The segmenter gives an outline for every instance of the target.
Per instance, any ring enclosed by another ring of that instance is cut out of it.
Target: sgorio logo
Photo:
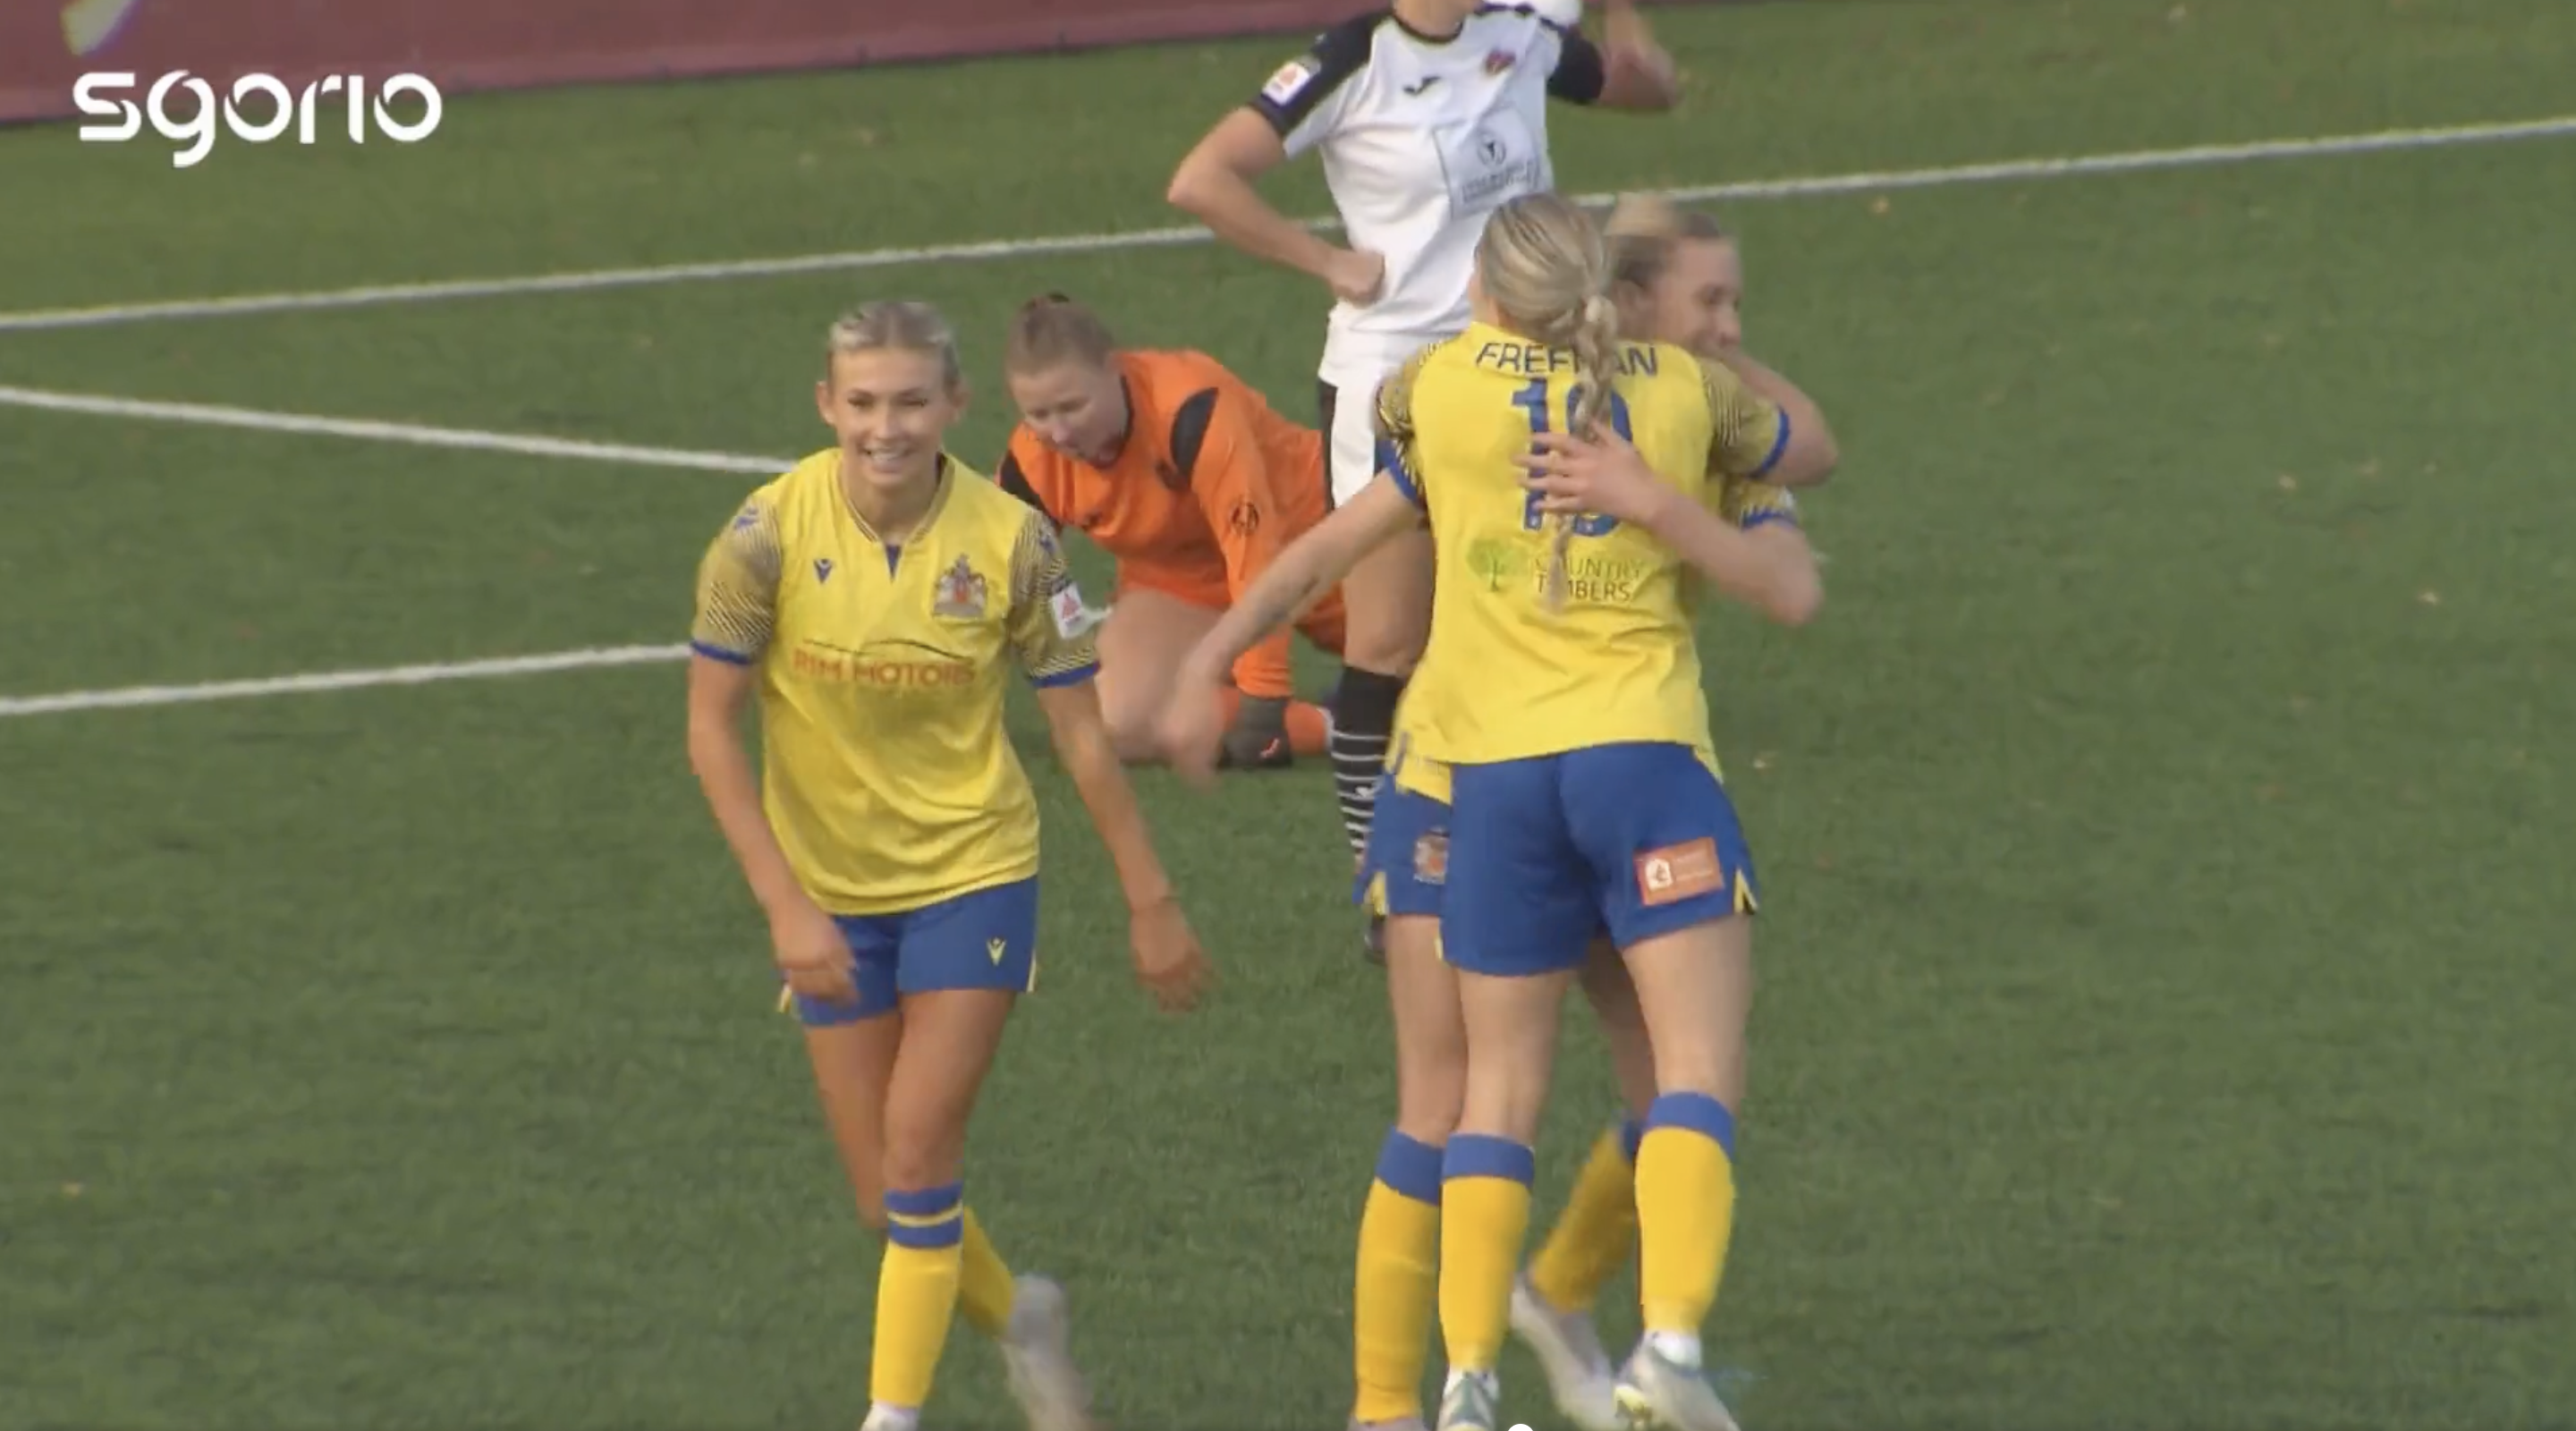
[[[384,80],[369,103],[366,80],[359,76],[331,76],[305,84],[300,95],[274,76],[254,73],[237,78],[219,102],[212,84],[183,70],[163,75],[151,84],[140,105],[128,97],[139,83],[131,72],[95,72],[82,75],[74,86],[74,101],[83,114],[113,122],[81,125],[77,135],[82,142],[118,143],[138,137],[147,119],[155,132],[181,146],[171,154],[173,168],[190,168],[207,158],[222,131],[253,144],[276,141],[293,128],[299,144],[315,145],[327,97],[343,98],[349,141],[364,144],[372,118],[374,131],[399,144],[418,143],[436,131],[443,115],[443,97],[426,77],[405,73]],[[420,113],[407,119],[397,112],[394,100],[416,100]],[[183,90],[194,103],[174,114],[171,96]]]

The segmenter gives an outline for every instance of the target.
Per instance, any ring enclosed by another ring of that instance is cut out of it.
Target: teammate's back
[[[1684,558],[1645,532],[1596,515],[1579,518],[1562,534],[1524,484],[1532,435],[1568,429],[1587,402],[1577,354],[1478,322],[1457,338],[1427,347],[1397,372],[1379,396],[1387,468],[1412,485],[1426,509],[1439,555],[1431,641],[1440,662],[1476,672],[1477,685],[1508,690],[1509,698],[1447,702],[1422,731],[1422,753],[1447,761],[1506,761],[1614,740],[1707,743],[1707,713],[1692,626],[1694,584]],[[1779,442],[1779,415],[1724,368],[1667,343],[1626,343],[1603,358],[1616,375],[1598,421],[1633,445],[1663,479],[1700,504],[1717,509],[1727,481],[1759,472]]]

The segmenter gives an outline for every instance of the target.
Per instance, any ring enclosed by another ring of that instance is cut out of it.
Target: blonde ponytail
[[[1597,440],[1601,421],[1612,411],[1616,397],[1615,382],[1620,370],[1618,313],[1615,303],[1604,291],[1588,295],[1561,344],[1574,352],[1580,386],[1570,419],[1573,433],[1587,440]],[[1578,514],[1562,513],[1555,515],[1541,600],[1550,612],[1562,612],[1570,596],[1570,549]]]

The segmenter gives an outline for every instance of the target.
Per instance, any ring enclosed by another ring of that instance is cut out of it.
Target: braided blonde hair
[[[1590,438],[1611,407],[1620,362],[1618,312],[1610,295],[1611,261],[1602,233],[1589,216],[1569,200],[1550,192],[1514,198],[1496,211],[1484,229],[1476,255],[1478,276],[1488,299],[1509,325],[1532,340],[1572,352],[1581,382],[1570,425],[1575,435]],[[1550,611],[1563,610],[1570,588],[1570,545],[1576,525],[1574,513],[1554,516],[1542,599]]]

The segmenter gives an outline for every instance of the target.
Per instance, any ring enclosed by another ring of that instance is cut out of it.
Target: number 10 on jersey
[[[1516,391],[1512,402],[1524,412],[1533,436],[1549,431],[1548,380],[1536,377]],[[1633,441],[1629,410],[1622,396],[1613,391],[1607,408],[1609,425],[1622,441]],[[1577,517],[1573,525],[1574,536],[1599,537],[1616,528],[1618,520],[1606,515],[1588,514]],[[1543,527],[1546,514],[1540,509],[1541,493],[1527,492],[1524,504],[1524,528],[1534,531]],[[1575,411],[1580,407],[1583,388],[1579,384],[1568,387],[1564,399],[1567,432],[1572,431]]]

